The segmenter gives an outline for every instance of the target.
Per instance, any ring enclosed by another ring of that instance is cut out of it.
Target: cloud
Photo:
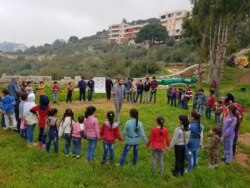
[[[152,17],[159,17],[160,14],[169,11],[176,10],[181,8],[190,9],[190,5],[189,0],[177,0],[173,1],[169,0],[118,0],[92,0],[90,1],[84,0],[17,0],[0,0],[0,21],[1,25],[0,34],[0,42],[4,41],[8,41],[12,42],[15,38],[15,42],[24,43],[28,45],[41,45],[45,43],[50,43],[59,38],[67,40],[71,36],[75,35],[81,38],[85,36],[91,35],[103,29],[107,29],[109,25],[120,22],[124,17],[129,21],[137,19],[144,19]]]

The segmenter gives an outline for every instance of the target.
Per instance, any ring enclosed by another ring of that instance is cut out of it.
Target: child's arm
[[[166,139],[167,148],[169,148],[170,144],[170,138],[168,130],[166,130],[166,134],[165,141]]]
[[[173,138],[172,139],[170,143],[170,148],[173,148],[175,145],[177,141],[178,137],[178,129],[175,129]]]
[[[118,126],[114,129],[115,137],[116,138],[121,141],[122,141],[122,140],[119,130]]]
[[[147,138],[144,131],[142,124],[141,127],[139,130],[140,133],[139,133],[143,139],[146,144],[147,142]]]

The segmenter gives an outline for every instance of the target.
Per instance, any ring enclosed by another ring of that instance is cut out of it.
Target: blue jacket
[[[196,121],[191,121],[189,125],[190,129],[190,139],[188,143],[188,147],[190,151],[197,151],[203,143],[203,133],[204,127],[201,123],[200,126],[200,131],[198,127],[198,122]]]
[[[132,83],[133,82],[129,81],[127,82],[125,88],[126,86],[126,91],[129,91],[132,87]]]
[[[1,105],[0,105],[2,109],[4,114],[10,113],[14,112],[15,108],[15,98],[12,96],[4,96],[1,101]]]
[[[78,88],[81,89],[86,89],[86,82],[84,80],[80,80],[78,83]]]
[[[140,142],[141,138],[143,139],[146,144],[147,142],[147,138],[144,132],[144,130],[141,122],[139,120],[138,123],[138,130],[137,134],[135,131],[136,125],[136,120],[133,118],[129,120],[126,123],[125,127],[124,127],[122,136],[123,140],[126,140],[126,143],[130,145],[138,145]]]
[[[143,84],[137,84],[137,92],[139,93],[143,93]]]
[[[11,81],[8,86],[9,94],[9,95],[14,97],[16,100],[18,97],[18,92],[20,92],[19,89],[20,91],[20,87],[12,81]]]

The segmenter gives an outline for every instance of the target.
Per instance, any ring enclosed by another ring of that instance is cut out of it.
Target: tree
[[[68,43],[77,43],[79,40],[79,38],[75,36],[71,36],[68,40]]]
[[[221,78],[223,74],[224,65],[224,61],[226,57],[228,48],[234,36],[233,35],[239,23],[246,22],[249,18],[250,9],[250,5],[249,0],[191,0],[192,4],[194,5],[192,13],[192,18],[185,20],[183,27],[184,27],[184,36],[190,36],[197,45],[197,50],[201,60],[202,58],[204,61],[208,60],[209,64],[209,78],[208,76],[210,82],[215,81],[217,85],[216,91],[216,95],[219,96],[219,85]]]
[[[139,43],[147,41],[151,47],[153,44],[160,43],[164,43],[168,37],[168,35],[167,31],[165,27],[157,23],[152,23],[154,24],[148,24],[143,27],[139,32],[136,38],[136,42]]]

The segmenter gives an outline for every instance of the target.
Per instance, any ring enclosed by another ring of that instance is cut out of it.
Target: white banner
[[[93,79],[95,83],[94,88],[94,92],[97,93],[106,93],[106,92],[105,83],[106,85],[105,81],[106,83],[106,78],[104,77],[94,77]]]

